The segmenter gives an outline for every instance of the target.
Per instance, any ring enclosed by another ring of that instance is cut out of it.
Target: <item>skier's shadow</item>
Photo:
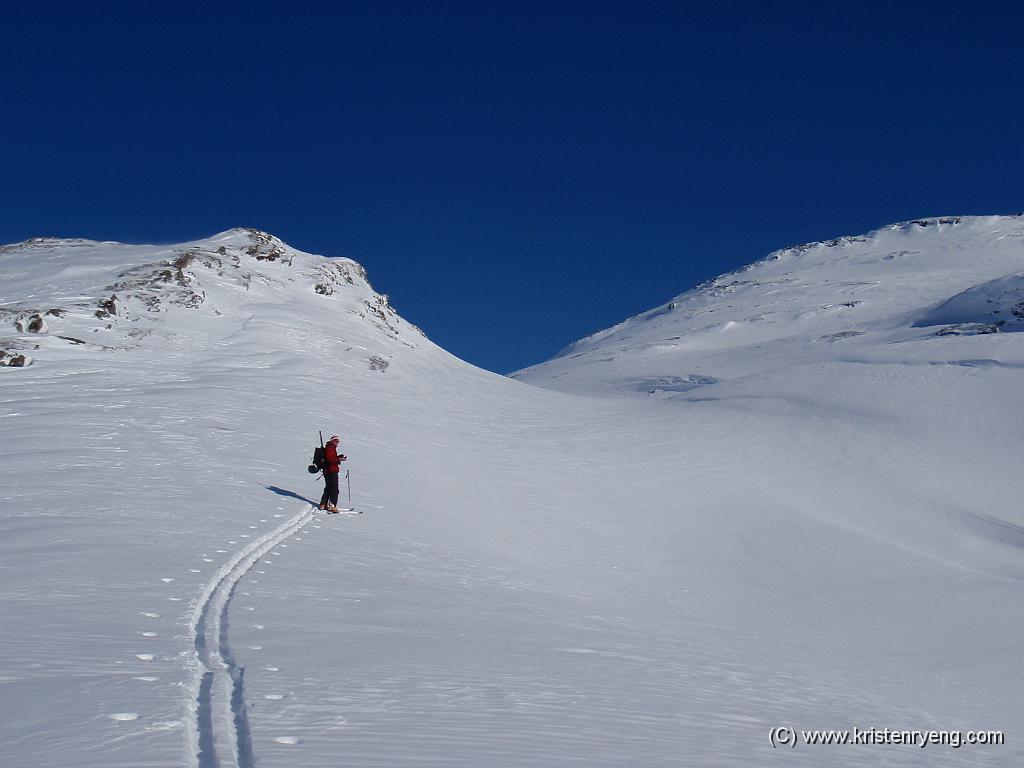
[[[300,500],[316,506],[320,503],[319,502],[313,501],[295,492],[274,486],[265,486],[266,489],[279,495]]]

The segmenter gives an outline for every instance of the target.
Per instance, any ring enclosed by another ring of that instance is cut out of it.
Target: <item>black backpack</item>
[[[312,462],[308,467],[308,473],[313,474],[323,471],[326,466],[325,447],[324,448],[321,432],[321,445],[314,448]]]
[[[325,456],[325,447],[314,447],[312,462],[308,467],[308,471],[312,474],[322,471],[326,465]]]

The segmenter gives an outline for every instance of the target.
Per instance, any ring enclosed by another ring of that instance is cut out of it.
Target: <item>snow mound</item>
[[[942,335],[1020,331],[1024,329],[1024,272],[991,280],[963,291],[944,301],[930,310],[915,323],[915,327],[947,326],[938,332]]]

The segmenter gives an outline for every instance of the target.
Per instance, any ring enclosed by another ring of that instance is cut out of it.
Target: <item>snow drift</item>
[[[988,333],[1018,331],[1024,328],[1024,274],[1014,274],[992,280],[967,289],[948,299],[929,311],[915,325],[921,327],[945,325],[938,333],[949,335],[971,331]]]

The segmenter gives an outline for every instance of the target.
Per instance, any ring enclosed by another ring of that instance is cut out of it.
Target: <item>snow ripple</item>
[[[296,532],[312,519],[312,510],[305,510],[263,536],[255,539],[232,556],[204,587],[191,621],[191,633],[194,639],[196,667],[190,691],[189,746],[195,768],[225,768],[229,753],[232,764],[240,768],[252,768],[254,763],[244,686],[244,668],[237,663],[229,639],[228,611],[235,589],[243,576],[270,550]]]

